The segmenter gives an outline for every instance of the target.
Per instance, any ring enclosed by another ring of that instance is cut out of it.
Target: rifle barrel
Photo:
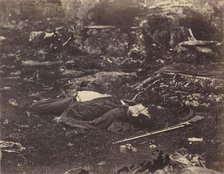
[[[151,132],[141,135],[125,139],[112,143],[114,144],[118,144],[124,142],[131,141],[141,138],[157,134],[170,131],[176,129],[181,128],[186,126],[184,124],[180,124],[180,125],[173,126],[160,130]]]
[[[196,115],[196,116],[187,121],[180,123],[176,125],[172,126],[159,130],[151,132],[141,135],[129,138],[128,138],[114,142],[112,143],[114,144],[118,144],[124,142],[131,141],[141,138],[157,134],[170,131],[173,130],[184,127],[191,124],[201,120],[205,117],[198,115]]]

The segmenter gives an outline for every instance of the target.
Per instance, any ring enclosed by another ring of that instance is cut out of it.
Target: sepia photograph
[[[224,0],[0,0],[0,174],[6,174],[224,174]]]

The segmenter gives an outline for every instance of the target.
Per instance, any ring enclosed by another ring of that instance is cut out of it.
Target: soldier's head
[[[128,107],[128,111],[129,115],[133,117],[137,117],[141,116],[148,117],[150,119],[151,117],[148,111],[148,108],[139,103]]]

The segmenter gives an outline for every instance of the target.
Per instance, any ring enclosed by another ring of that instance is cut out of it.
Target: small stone
[[[155,144],[152,144],[148,146],[150,147],[148,148],[153,149],[157,147]]]
[[[69,147],[73,147],[75,145],[72,143],[68,143],[68,144]]]
[[[100,161],[102,162],[98,162],[97,165],[101,166],[106,165],[107,162],[105,161]]]
[[[13,88],[7,86],[5,87],[0,88],[0,91],[9,91]]]
[[[203,138],[199,138],[193,137],[192,138],[188,138],[188,141],[191,142],[202,142],[203,140]]]
[[[3,122],[3,125],[8,125],[9,124],[9,120],[7,119],[6,118]]]
[[[13,106],[18,106],[18,105],[17,101],[13,98],[12,98],[8,100],[8,103]]]

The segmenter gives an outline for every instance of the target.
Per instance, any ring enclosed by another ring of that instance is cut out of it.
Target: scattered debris
[[[108,163],[105,161],[100,161],[102,162],[98,162],[97,165],[100,166],[106,165]]]
[[[223,90],[224,88],[223,71],[220,70],[223,69],[223,65],[218,63],[207,65],[195,65],[179,63],[177,64],[170,65],[162,68],[154,75],[148,78],[142,82],[138,84],[135,89],[139,92],[135,95],[134,99],[143,102],[153,102],[157,100],[162,100],[164,104],[174,103],[178,104],[186,105],[193,108],[209,108],[209,107],[221,105],[224,100]],[[206,93],[209,95],[204,95]]]
[[[120,152],[122,153],[133,152],[137,152],[137,148],[132,146],[131,144],[126,144],[124,145],[120,145]]]
[[[186,163],[189,163],[186,160],[186,159],[190,162],[190,166],[194,166],[205,167],[205,163],[206,163],[204,156],[203,156],[204,154],[201,155],[197,154],[190,154],[187,149],[183,148],[179,148],[181,149],[176,149],[174,153],[170,157],[171,160],[180,159],[185,160],[185,164]],[[178,161],[181,162],[181,160]]]
[[[76,78],[84,76],[86,73],[84,71],[72,70],[64,70],[61,75],[62,77],[69,78]]]
[[[173,154],[169,156],[170,159],[172,163],[176,164],[181,165],[181,168],[183,168],[191,166],[191,163],[187,158],[180,154],[176,152],[176,153]]]
[[[17,101],[13,98],[10,98],[8,101],[9,104],[13,106],[18,106],[18,105]]]
[[[0,91],[11,91],[12,89],[12,87],[6,86],[1,88],[0,87]]]
[[[75,145],[72,143],[68,143],[67,146],[72,147]]]
[[[68,45],[71,41],[73,37],[71,33],[66,29],[63,27],[56,27],[53,32],[39,31],[32,31],[29,36],[29,42],[30,42],[35,46],[41,49],[45,49],[53,53],[53,51],[58,50]]]
[[[151,149],[157,148],[158,147],[154,144],[150,144],[149,147]]]
[[[181,174],[222,174],[222,172],[220,172],[209,169],[201,167],[188,167],[186,168],[185,168],[178,173]]]
[[[176,51],[179,52],[184,52],[184,51],[186,52],[191,50],[192,52],[192,50],[203,53],[210,54],[214,53],[214,48],[216,48],[222,43],[220,43],[216,41],[205,41],[199,40],[196,40],[192,41],[185,41],[178,44],[175,48]]]
[[[3,125],[8,125],[9,124],[9,120],[7,119],[6,118],[3,122]]]
[[[44,32],[42,31],[33,31],[30,33],[29,40],[31,42],[35,39],[43,35],[44,37]]]
[[[49,61],[44,62],[40,62],[31,60],[25,60],[27,61],[23,61],[22,60],[21,65],[28,67],[36,67],[34,66],[39,67],[46,67],[53,66],[57,66],[62,64],[62,61],[53,61],[49,62]]]
[[[87,36],[88,36],[85,41],[82,50],[89,54],[96,55],[103,55],[118,56],[124,56],[127,54],[128,48],[128,40],[130,39],[128,34],[124,32],[121,32],[120,29],[116,29],[116,28],[112,30],[105,29],[95,30],[97,29],[89,30],[87,32]]]
[[[32,31],[29,36],[29,41],[32,42],[35,40],[42,40],[43,38],[43,40],[51,38],[53,38],[55,34],[54,32],[49,33],[44,31]]]
[[[91,25],[93,26],[84,26],[84,28],[89,29],[116,29],[117,27],[116,26],[102,25],[93,25],[95,26]]]
[[[45,32],[44,35],[45,33],[44,38],[44,39],[48,39],[54,37],[54,32],[51,33]]]
[[[203,138],[199,138],[193,137],[192,138],[188,138],[189,143],[196,142],[203,142]]]
[[[205,164],[206,162],[204,156],[203,158],[203,154],[201,155],[195,154],[194,153],[190,159],[189,157],[192,166],[197,166],[206,167]]]
[[[20,124],[16,125],[20,128],[26,128],[24,129],[29,128],[31,127],[28,125],[18,125]]]
[[[15,71],[17,72],[12,72],[9,74],[13,76],[17,76],[21,75],[21,72],[20,71]]]
[[[64,48],[72,39],[72,37],[69,37],[67,41],[65,41],[62,45]]]
[[[83,167],[85,168],[78,167],[77,168],[71,169],[65,172],[64,174],[89,174],[89,169],[90,171],[89,167]]]
[[[73,130],[67,131],[65,134],[65,136],[71,138],[75,136],[84,134],[85,132],[85,130],[81,128],[76,128]]]
[[[145,56],[144,52],[139,48],[135,45],[133,45],[133,48],[129,50],[128,54],[127,52],[128,57],[135,59],[139,59]]]
[[[152,173],[158,170],[160,170],[168,165],[169,161],[169,158],[167,154],[164,154],[164,152],[159,150],[154,150],[152,153],[152,159],[150,160],[145,160],[137,164],[133,164],[130,166],[125,166],[119,169],[114,173],[117,174],[128,174],[141,173],[143,174]],[[166,174],[165,172],[164,174]]]
[[[193,174],[203,173],[207,174],[218,174],[220,173],[213,170],[207,169],[205,166],[205,162],[204,158],[201,157],[203,156],[196,154],[192,154],[188,153],[187,149],[181,148],[182,149],[177,149],[176,152],[175,152],[169,156],[170,162],[169,160],[169,165],[165,166],[162,170],[160,168],[159,172],[163,174],[175,173],[186,174],[190,173]]]
[[[2,36],[0,36],[0,42],[4,41],[5,39],[6,41],[6,37]]]
[[[0,140],[0,148],[2,152],[17,153],[22,151],[26,149],[26,148],[21,145],[20,143],[16,143],[11,141],[6,141]]]

